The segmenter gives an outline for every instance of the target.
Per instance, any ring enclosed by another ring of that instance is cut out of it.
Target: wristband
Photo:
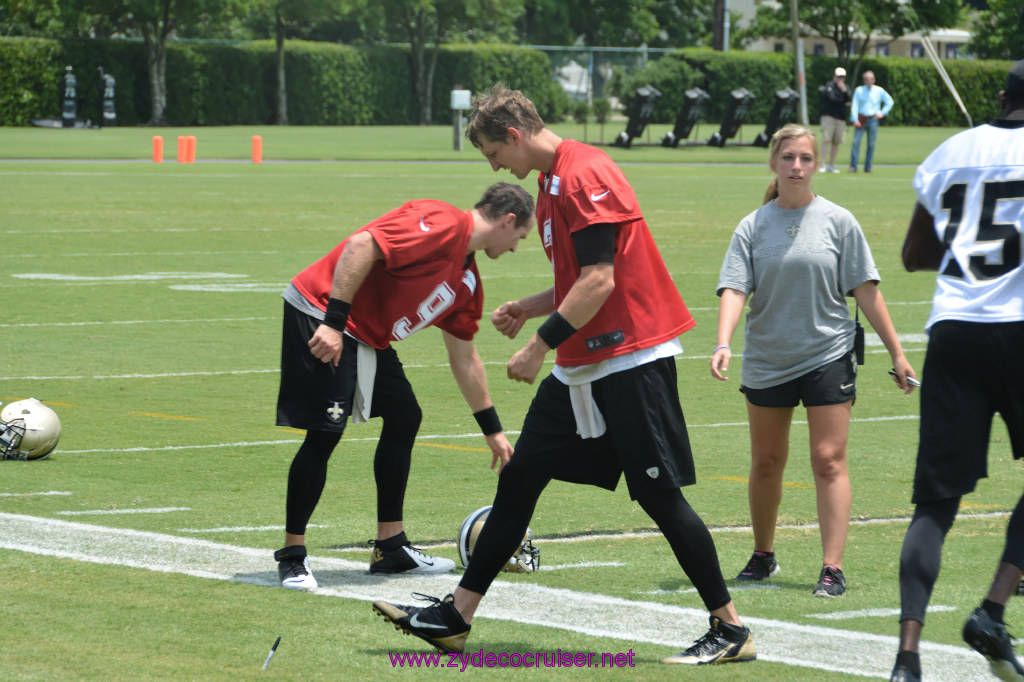
[[[351,303],[334,298],[329,298],[323,323],[324,324],[340,332],[344,332],[351,308]]]
[[[716,353],[719,350],[724,349],[731,350],[731,348],[727,345],[718,345],[714,350],[712,354]]]
[[[503,431],[495,406],[492,406],[474,413],[473,414],[479,425],[482,431],[483,435],[487,436]]]
[[[551,349],[555,349],[559,345],[570,338],[577,330],[556,310],[541,324],[536,333]]]

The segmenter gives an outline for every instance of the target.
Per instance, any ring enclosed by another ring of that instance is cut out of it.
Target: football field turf
[[[375,517],[372,459],[378,423],[350,426],[331,462],[328,483],[307,538],[320,589],[311,595],[279,589],[271,553],[282,543],[285,476],[302,433],[274,426],[282,290],[292,276],[365,222],[411,198],[439,198],[468,209],[498,179],[474,151],[401,162],[387,143],[387,129],[373,129],[385,160],[250,164],[243,161],[153,164],[143,158],[0,161],[0,297],[0,401],[36,396],[57,411],[64,427],[60,446],[45,462],[0,462],[0,567],[7,578],[0,611],[8,636],[1,657],[4,679],[370,679],[399,666],[394,654],[431,652],[421,640],[403,636],[370,611],[372,598],[411,602],[411,591],[442,595],[456,585],[458,576],[387,579],[366,574]],[[625,492],[551,483],[530,523],[543,565],[535,575],[502,575],[474,622],[466,653],[633,653],[633,667],[471,667],[464,672],[502,679],[515,676],[787,680],[887,678],[896,649],[899,549],[907,521],[917,435],[917,399],[894,388],[883,346],[869,334],[867,362],[860,370],[849,448],[854,517],[844,563],[850,591],[837,601],[812,598],[821,555],[804,415],[797,411],[776,549],[783,572],[765,586],[734,588],[732,597],[758,642],[758,662],[697,669],[662,666],[658,659],[686,647],[707,629],[706,613],[662,538]],[[727,579],[741,570],[752,548],[746,492],[750,448],[736,358],[728,384],[711,379],[706,362],[715,342],[717,272],[735,224],[758,205],[769,178],[763,150],[737,150],[731,164],[686,163],[685,150],[642,149],[634,158],[615,150],[638,195],[664,258],[698,325],[680,338],[679,387],[697,462],[698,484],[683,492],[712,529]],[[463,517],[492,500],[496,478],[483,440],[448,371],[439,331],[430,328],[396,345],[424,411],[406,499],[406,528],[413,543],[457,560],[454,539]],[[923,663],[928,680],[989,679],[986,663],[960,641],[959,628],[985,591],[999,555],[1008,514],[1020,495],[1020,465],[1011,459],[1005,428],[997,419],[990,451],[990,476],[967,498],[950,536],[925,633]],[[817,176],[816,191],[853,211],[865,230],[883,278],[881,287],[911,362],[921,375],[934,273],[905,273],[898,255],[914,201],[911,166],[892,132],[883,130],[876,173]],[[479,262],[488,309],[550,285],[550,268],[533,233],[514,254]],[[485,320],[476,340],[502,421],[513,440],[536,388],[506,380],[503,365],[523,342],[498,335]],[[1024,620],[1020,597],[1006,609],[1011,631]],[[427,670],[421,661],[414,678],[459,674],[461,669]],[[277,636],[281,645],[265,673],[259,669]],[[3,130],[0,159],[16,146]],[[325,157],[345,157],[326,136]],[[450,146],[450,130],[429,132]]]

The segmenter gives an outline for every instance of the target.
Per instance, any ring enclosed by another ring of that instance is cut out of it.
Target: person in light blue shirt
[[[865,172],[871,172],[879,121],[889,113],[894,103],[892,97],[880,86],[875,85],[875,74],[871,71],[866,71],[863,75],[864,84],[856,88],[853,96],[850,115],[852,124],[855,128],[851,152],[850,172],[856,172],[857,168],[861,141],[866,130],[868,138],[864,167]]]

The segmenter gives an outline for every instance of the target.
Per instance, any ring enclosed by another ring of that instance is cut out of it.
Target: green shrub
[[[150,120],[152,107],[145,50],[142,41],[115,40],[0,38],[0,125],[25,126],[34,118],[59,118],[59,84],[65,63],[74,65],[79,84],[79,118],[98,120],[98,66],[116,78],[116,108],[119,125],[137,125]],[[420,107],[414,94],[408,48],[397,46],[356,47],[331,43],[287,41],[285,54],[289,123],[300,125],[416,124]],[[168,45],[166,118],[171,125],[269,124],[275,122],[276,56],[273,40],[235,43],[173,42]],[[685,90],[697,85],[711,95],[700,120],[717,123],[723,116],[730,91],[743,86],[757,96],[745,120],[750,123],[764,123],[773,104],[775,90],[795,86],[792,55],[686,48],[669,54],[632,73],[617,71],[608,87],[629,109],[637,88],[649,84],[662,92],[651,121],[670,124],[683,106]],[[557,123],[570,113],[570,100],[553,77],[550,59],[544,52],[520,46],[493,44],[442,45],[434,75],[431,120],[436,124],[451,123],[449,92],[456,86],[479,93],[500,80],[530,96],[544,120]],[[896,102],[887,124],[925,126],[963,126],[965,120],[932,64],[927,60],[889,57],[865,59],[860,71],[871,69]],[[943,62],[976,124],[999,115],[996,93],[1004,84],[1009,61],[952,60]],[[808,120],[818,123],[818,88],[832,78],[835,58],[809,56],[805,59]]]
[[[11,126],[28,126],[32,118],[41,118],[59,115],[59,88],[63,67],[61,47],[56,41],[28,38],[0,39],[0,125]]]
[[[616,93],[625,108],[626,112],[631,112],[635,101],[637,89],[649,84],[662,94],[653,110],[651,121],[658,123],[669,123],[674,121],[684,102],[684,92],[698,84],[699,73],[682,58],[682,54],[677,52],[665,56],[658,60],[650,62],[642,69],[619,80],[614,80]]]
[[[774,102],[774,92],[785,87],[795,88],[792,55],[768,53],[716,52],[702,48],[688,48],[671,53],[616,81],[615,90],[629,112],[637,88],[649,84],[663,93],[652,114],[652,122],[671,123],[683,105],[683,94],[690,86],[702,87],[712,99],[702,112],[701,121],[721,122],[731,89],[745,87],[757,96],[746,117],[747,123],[764,123]],[[887,57],[865,59],[859,71],[874,70],[879,84],[894,97],[894,106],[886,124],[920,126],[963,126],[966,120],[932,63],[923,59]],[[1010,63],[996,60],[950,60],[942,62],[976,125],[999,116],[996,93],[1002,88]],[[831,79],[836,62],[834,58],[809,56],[804,60],[808,119],[815,125],[819,118],[819,88]]]
[[[591,108],[587,101],[583,100],[575,100],[570,106],[572,118],[573,118],[574,122],[581,124],[586,123],[591,112]]]

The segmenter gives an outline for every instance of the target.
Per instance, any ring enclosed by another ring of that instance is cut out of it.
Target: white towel
[[[353,339],[347,337],[346,341],[357,343],[357,378],[353,409],[351,417],[353,423],[360,423],[368,421],[370,417],[377,362],[376,349],[365,344],[357,342]]]
[[[577,431],[582,439],[602,437],[606,430],[606,424],[600,411],[593,398],[590,382],[569,386],[570,399],[577,425]]]

